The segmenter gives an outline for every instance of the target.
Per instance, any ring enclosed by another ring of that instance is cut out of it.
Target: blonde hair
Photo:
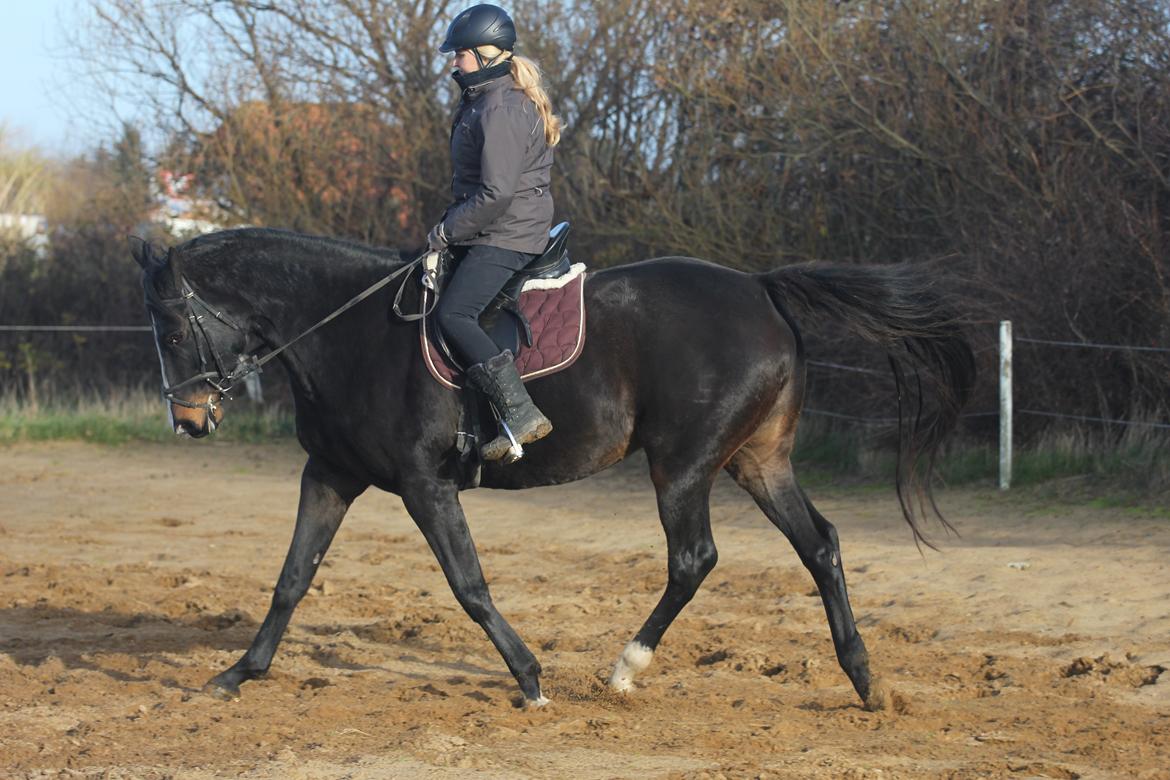
[[[542,84],[542,73],[537,63],[526,57],[509,55],[508,59],[511,64],[511,74],[518,90],[522,91],[534,104],[543,122],[546,140],[550,147],[556,146],[560,141],[563,124],[560,118],[553,113],[551,102]],[[506,52],[494,46],[484,45],[477,49],[486,62],[493,62]]]

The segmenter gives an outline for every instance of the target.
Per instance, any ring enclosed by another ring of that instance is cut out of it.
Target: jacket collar
[[[462,89],[464,99],[471,99],[490,86],[502,81],[502,78],[511,74],[510,62],[506,61],[496,65],[467,74],[456,71],[452,73],[452,77]]]

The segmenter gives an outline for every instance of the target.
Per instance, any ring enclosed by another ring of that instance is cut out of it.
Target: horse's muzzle
[[[201,438],[213,433],[223,420],[224,414],[222,407],[218,405],[220,398],[218,393],[210,393],[201,399],[190,399],[191,403],[200,405],[193,408],[171,403],[171,412],[174,423],[174,430],[177,435],[185,435],[194,438]]]

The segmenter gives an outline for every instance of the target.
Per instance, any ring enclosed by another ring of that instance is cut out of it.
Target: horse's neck
[[[224,260],[199,269],[200,280],[192,280],[198,290],[226,302],[235,299],[251,310],[240,314],[259,318],[275,327],[280,338],[289,340],[336,309],[399,265],[394,261],[372,254],[364,257],[355,252],[332,248],[324,243],[318,251],[311,251],[302,246],[269,247],[244,261]]]
[[[289,247],[269,246],[242,262],[222,261],[219,268],[209,266],[201,270],[199,281],[192,279],[195,289],[208,288],[210,303],[230,302],[242,308],[238,316],[254,323],[269,350],[277,350],[290,344],[371,285],[401,266],[400,262],[372,253],[365,257],[352,250],[330,251],[330,247]],[[328,403],[337,396],[336,378],[345,374],[346,365],[356,357],[352,349],[356,342],[364,342],[368,334],[358,335],[354,328],[360,328],[357,311],[351,311],[283,351],[278,358],[289,376],[298,403]],[[322,349],[323,342],[333,343]]]

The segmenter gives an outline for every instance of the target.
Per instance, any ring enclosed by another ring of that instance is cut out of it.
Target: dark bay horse
[[[941,440],[953,427],[975,377],[973,354],[930,273],[907,266],[798,265],[751,275],[692,258],[661,258],[591,273],[587,279],[588,337],[573,367],[529,383],[531,395],[556,426],[551,436],[528,446],[523,461],[484,467],[483,486],[516,490],[582,479],[644,449],[668,546],[668,577],[662,599],[619,656],[609,684],[617,690],[632,690],[634,677],[647,667],[664,633],[717,562],[709,519],[709,493],[719,469],[726,469],[791,543],[820,590],[840,665],[867,707],[881,707],[883,700],[848,600],[837,534],[797,484],[789,458],[803,401],[806,359],[790,307],[839,322],[887,351],[899,385],[900,448],[898,482],[903,513],[918,537],[916,518],[928,504],[930,471]],[[292,384],[298,439],[308,454],[293,537],[266,618],[247,652],[207,685],[222,697],[238,697],[240,683],[264,675],[297,603],[304,596],[351,502],[371,485],[397,494],[429,543],[459,603],[496,646],[530,706],[543,705],[537,659],[492,603],[460,503],[455,447],[460,398],[431,378],[421,359],[418,329],[389,313],[394,283],[279,354]],[[363,289],[406,264],[398,254],[346,242],[265,229],[239,229],[202,236],[159,255],[140,241],[132,249],[140,266],[175,431],[204,437],[223,420],[223,380],[241,358],[278,348],[313,326]]]

